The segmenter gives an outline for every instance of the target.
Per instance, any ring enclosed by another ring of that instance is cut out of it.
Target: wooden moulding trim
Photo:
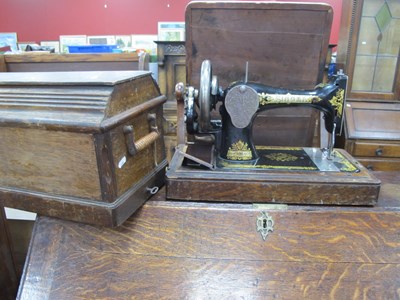
[[[58,62],[121,62],[135,62],[139,61],[139,56],[135,53],[102,53],[80,54],[46,54],[27,53],[19,55],[4,55],[5,61],[7,63],[35,63]]]
[[[176,199],[186,201],[210,201],[252,203],[287,204],[326,205],[375,205],[379,197],[380,187],[375,185],[366,186],[361,184],[345,185],[338,184],[326,185],[312,184],[308,185],[300,184],[292,184],[258,183],[233,181],[227,182],[214,182],[198,180],[167,180],[167,199]],[[228,191],[234,191],[231,193],[222,192],[217,190],[212,193],[204,193],[197,188],[202,185],[207,186],[212,189],[219,185]],[[311,190],[318,191],[319,189],[323,190],[327,194],[326,198],[319,193],[310,193]],[[243,198],[244,193],[247,197]],[[340,190],[340,194],[336,193]]]

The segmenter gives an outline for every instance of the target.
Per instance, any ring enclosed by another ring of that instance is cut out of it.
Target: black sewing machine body
[[[379,190],[379,181],[372,177],[366,169],[342,149],[334,149],[335,135],[340,133],[344,116],[344,111],[347,76],[341,73],[333,76],[327,84],[322,84],[311,90],[295,90],[272,87],[262,84],[247,81],[247,74],[244,81],[234,82],[224,89],[218,85],[218,78],[212,75],[210,61],[204,61],[201,68],[200,87],[198,91],[192,87],[177,86],[177,95],[184,98],[186,130],[192,136],[191,143],[178,146],[167,173],[167,197],[176,199],[221,200],[244,201],[249,197],[254,202],[268,202],[322,204],[369,205],[375,203]],[[299,106],[310,106],[322,112],[329,141],[326,148],[278,147],[272,145],[262,146],[254,145],[252,137],[253,123],[257,114],[263,111],[280,107],[291,107],[295,109]],[[196,192],[202,185],[211,183],[219,189],[226,189],[234,193],[229,192],[212,194]],[[212,119],[211,111],[219,111],[220,119]],[[311,188],[320,191],[316,193],[309,193]],[[363,196],[354,194],[355,190]]]
[[[345,89],[346,89],[347,76],[343,75],[337,75],[330,83],[320,86],[313,90],[293,90],[271,87],[257,83],[246,82],[237,82],[230,86],[225,92],[225,96],[220,111],[222,118],[221,144],[219,148],[219,157],[224,160],[229,160],[231,164],[236,162],[240,163],[244,161],[257,162],[259,157],[252,140],[252,132],[253,122],[258,113],[265,110],[283,107],[308,106],[313,107],[321,111],[324,115],[325,127],[327,131],[330,135],[335,134],[340,131],[342,119]],[[243,147],[238,148],[238,143]]]

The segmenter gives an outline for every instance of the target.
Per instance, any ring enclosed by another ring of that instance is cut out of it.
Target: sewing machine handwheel
[[[208,60],[203,60],[201,68],[200,80],[199,97],[199,107],[200,111],[199,118],[199,128],[201,132],[205,132],[209,131],[211,122],[210,112],[212,108],[211,99],[212,71],[211,62]]]

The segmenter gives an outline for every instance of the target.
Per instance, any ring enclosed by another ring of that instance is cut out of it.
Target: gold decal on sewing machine
[[[338,117],[341,117],[342,115],[343,107],[344,93],[344,89],[339,89],[336,94],[337,95],[331,98],[333,99],[329,100],[329,101],[333,107],[334,107],[337,112]]]
[[[289,93],[285,94],[274,94],[262,93],[258,93],[260,105],[279,104],[290,104],[311,103],[315,103],[321,101],[321,98],[317,96],[303,95],[293,95]]]
[[[290,147],[272,146],[267,146],[257,145],[255,146],[257,150],[290,150],[299,151],[304,149],[301,147]]]
[[[308,167],[304,166],[292,166],[272,165],[268,165],[248,164],[234,164],[225,162],[221,162],[220,165],[221,167],[226,168],[247,169],[260,169],[281,170],[305,170],[316,171],[317,169],[318,168],[312,166]]]
[[[271,153],[273,154],[265,155],[265,157],[266,157],[273,161],[279,161],[283,162],[294,161],[298,159],[299,158],[295,156],[287,153]]]
[[[263,211],[261,212],[261,216],[257,217],[256,226],[257,224],[257,230],[261,235],[264,241],[265,241],[267,236],[268,236],[269,232],[273,232],[274,221],[273,221],[272,217],[268,215],[269,214]]]
[[[334,151],[334,154],[335,156],[340,158],[340,162],[343,166],[340,167],[340,171],[345,172],[354,172],[358,170],[359,169],[355,166],[343,156],[340,152],[336,151]]]
[[[247,143],[244,143],[244,142],[240,140],[236,143],[232,144],[232,145],[228,150],[227,154],[227,158],[231,160],[251,160],[252,158],[252,153]]]

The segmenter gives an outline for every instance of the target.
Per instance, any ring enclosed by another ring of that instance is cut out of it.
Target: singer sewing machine
[[[179,145],[167,173],[167,197],[176,199],[220,201],[224,200],[262,202],[355,205],[372,205],[376,202],[379,191],[379,181],[373,178],[363,166],[343,150],[334,148],[336,134],[340,134],[343,122],[347,76],[341,72],[331,77],[328,83],[319,85],[314,90],[295,90],[271,87],[267,85],[248,81],[247,66],[244,80],[231,83],[226,89],[218,85],[218,77],[212,75],[212,67],[209,59],[202,62],[199,89],[191,86],[185,87],[182,82],[176,85],[177,101],[184,101],[184,116],[187,133],[194,136],[194,142],[189,146],[193,148],[200,147],[209,154],[207,159],[191,154],[188,150],[188,145]],[[253,144],[252,133],[253,122],[258,112],[281,107],[297,107],[310,106],[322,112],[324,123],[329,139],[326,148],[258,146]],[[212,110],[219,110],[221,119],[212,119]]]
[[[328,81],[324,79],[323,72],[327,56],[333,10],[329,5],[318,3],[246,2],[217,2],[194,2],[188,5],[186,12],[186,85],[178,84],[176,90],[178,116],[177,125],[178,146],[166,172],[167,198],[172,199],[255,203],[259,202],[280,203],[343,205],[374,205],[378,198],[380,182],[344,150],[335,148],[335,135],[341,132],[345,104],[346,78],[345,74],[337,74]],[[321,143],[314,143],[315,133],[320,131],[317,125],[320,114],[325,119],[319,123],[327,137],[317,138]],[[329,82],[325,85],[318,84],[322,82]]]

